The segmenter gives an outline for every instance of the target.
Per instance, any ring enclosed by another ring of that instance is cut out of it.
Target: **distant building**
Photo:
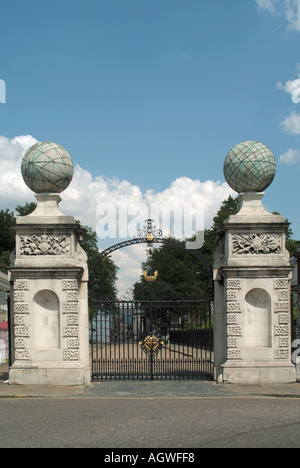
[[[4,321],[0,322],[0,364],[1,364],[8,361],[9,357],[9,342],[8,327],[8,323],[7,321]]]
[[[2,321],[6,321],[8,320],[7,311],[7,302],[6,298],[9,291],[10,285],[9,287],[8,275],[2,272],[0,272],[0,324]]]
[[[297,252],[295,256],[291,258],[290,263],[293,268],[293,274],[291,283],[292,289],[296,293],[297,303],[297,318],[293,317],[293,324],[292,328],[293,338],[293,351],[296,357],[295,359],[296,363],[297,373],[297,378],[300,378],[300,351],[296,348],[299,348],[300,340],[300,242],[297,242]]]

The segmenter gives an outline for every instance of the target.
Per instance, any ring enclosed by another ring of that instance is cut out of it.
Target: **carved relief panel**
[[[282,250],[281,244],[282,242],[282,238],[280,234],[272,233],[265,234],[255,233],[243,233],[239,234],[232,235],[232,253],[240,255],[261,255],[276,254],[280,254]]]
[[[64,360],[79,360],[79,314],[78,291],[78,284],[77,280],[62,280],[62,289],[64,292],[65,301],[62,306],[64,321],[63,335],[65,339],[65,347],[63,356]]]
[[[30,308],[29,307],[29,303],[25,301],[27,300],[26,294],[30,287],[30,282],[26,279],[19,279],[14,281],[14,335],[15,359],[20,360],[29,360],[30,357],[29,352],[29,323],[28,316]]]
[[[242,311],[241,302],[241,279],[237,278],[237,279],[228,278],[226,282],[226,294],[227,338],[227,359],[242,359],[242,352],[240,348],[240,341],[239,341],[242,336],[242,327],[239,322],[240,322],[240,315]]]
[[[61,236],[44,234],[42,235],[34,235],[36,234],[30,236],[26,235],[20,235],[20,243],[19,250],[21,256],[26,256],[49,255],[53,256],[65,255],[70,253],[70,236],[62,235]]]

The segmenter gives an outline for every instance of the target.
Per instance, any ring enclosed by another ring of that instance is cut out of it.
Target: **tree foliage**
[[[158,277],[156,281],[147,283],[142,276],[140,281],[135,284],[134,291],[136,299],[166,299],[201,298],[207,298],[210,293],[208,288],[209,284],[203,262],[194,257],[188,250],[180,249],[174,245],[166,243],[159,248],[150,249],[147,260],[141,267],[151,276],[157,269],[158,273]],[[223,201],[213,220],[211,228],[204,231],[204,243],[199,251],[205,257],[208,264],[213,265],[213,254],[217,250],[219,243],[218,231],[229,216],[237,214],[240,208],[239,199],[231,196]],[[292,257],[296,253],[297,243],[292,238],[293,233],[290,227],[289,220],[284,220],[289,224],[286,233],[286,246]]]
[[[15,224],[16,220],[16,216],[25,216],[31,213],[36,207],[36,203],[27,203],[23,206],[19,205],[15,208],[16,214],[8,209],[0,210],[0,227],[1,225],[0,234],[0,271],[7,272],[10,262],[10,256],[15,247],[15,235],[12,228]]]
[[[117,294],[116,281],[118,268],[110,257],[106,257],[98,261],[96,259],[99,253],[99,250],[97,244],[97,235],[95,231],[93,231],[91,227],[81,225],[80,221],[76,220],[82,230],[82,237],[80,241],[80,245],[86,253],[88,258],[88,263],[90,278],[90,286],[92,289],[91,293],[97,297],[108,297],[114,299]]]
[[[183,248],[178,247],[174,242],[167,242],[159,248],[154,248],[150,249],[147,260],[142,266],[143,270],[150,276],[157,270],[158,276],[155,282],[147,282],[142,275],[141,281],[135,284],[134,293],[136,299],[153,300],[177,300],[185,298],[195,299],[201,297],[203,298],[207,296],[206,280],[207,276],[206,266],[188,250],[184,249],[184,243],[181,243]]]
[[[12,228],[15,224],[17,216],[26,216],[32,213],[36,207],[36,203],[34,202],[16,206],[14,213],[8,209],[0,210],[0,271],[7,273],[10,263],[10,256],[15,247],[15,235]],[[113,261],[109,258],[106,258],[97,264],[94,272],[95,276],[94,287],[96,293],[113,297],[116,295],[116,290],[117,268]],[[80,241],[81,246],[87,254],[88,260],[88,265],[90,268],[92,264],[99,252],[97,244],[97,234],[88,226],[82,226],[80,221],[76,221],[79,225],[82,232],[82,237]]]

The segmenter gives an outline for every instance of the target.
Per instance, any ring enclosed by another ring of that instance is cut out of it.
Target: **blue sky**
[[[0,103],[0,155],[2,171],[1,209],[26,200],[26,192],[20,190],[10,195],[8,181],[13,185],[18,179],[12,176],[14,165],[7,162],[10,156],[15,163],[28,142],[50,140],[59,143],[69,151],[75,164],[92,184],[100,180],[110,191],[115,180],[114,191],[126,181],[131,193],[134,187],[143,194],[147,192],[164,193],[174,186],[174,181],[212,181],[220,188],[224,182],[223,163],[227,153],[235,144],[247,140],[259,140],[274,152],[278,165],[276,178],[263,199],[266,209],[279,211],[291,221],[295,239],[300,239],[300,216],[298,206],[298,194],[300,159],[300,103],[292,102],[291,83],[300,77],[300,0],[53,0],[11,0],[2,2],[0,37],[0,78],[6,83],[6,103]],[[215,200],[219,206],[222,193]]]

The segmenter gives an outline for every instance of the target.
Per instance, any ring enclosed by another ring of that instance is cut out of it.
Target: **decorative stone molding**
[[[231,290],[227,289],[227,301],[236,301],[237,299],[237,291],[235,290]]]
[[[281,301],[288,301],[289,299],[289,294],[288,290],[278,290],[278,300]]]
[[[242,356],[241,349],[228,349],[227,355],[228,357],[228,359],[242,359]]]
[[[279,337],[279,347],[282,348],[288,348],[290,345],[290,338],[288,337],[281,337],[283,336]]]
[[[70,302],[77,302],[78,300],[78,291],[67,291],[67,301]]]
[[[67,280],[63,279],[62,282],[62,289],[65,290],[78,290],[78,284],[77,280]]]
[[[289,303],[287,302],[275,302],[274,307],[275,312],[287,312],[289,309]]]
[[[14,291],[14,302],[24,302],[25,297],[24,296],[24,291]]]
[[[249,255],[257,254],[281,254],[281,234],[268,234],[250,233],[248,234],[239,234],[233,235],[232,240],[232,250],[233,254],[251,254]]]
[[[67,325],[69,326],[78,325],[79,323],[79,318],[77,313],[77,315],[69,314],[67,316]]]
[[[15,346],[16,348],[20,348],[22,349],[26,347],[25,344],[25,339],[23,338],[19,338],[19,337],[15,339]]]
[[[70,240],[69,236],[61,235],[60,236],[50,235],[42,234],[44,235],[31,235],[33,236],[21,235],[20,238],[20,255],[34,256],[37,255],[64,255],[70,253]]]
[[[68,348],[79,348],[79,339],[77,338],[68,338]]]
[[[64,292],[66,302],[62,304],[62,310],[65,315],[65,322],[66,326],[64,329],[64,336],[66,339],[67,348],[63,352],[63,359],[66,361],[73,360],[79,360],[79,314],[78,291],[78,281],[74,279],[62,279],[62,289]]]
[[[227,344],[228,348],[237,348],[238,346],[238,339],[239,338],[230,336],[228,337],[227,338]]]
[[[79,304],[77,303],[66,303],[62,305],[63,312],[64,314],[73,313],[78,313],[79,309]]]
[[[228,327],[228,336],[242,336],[242,330],[241,326],[231,325],[229,326]]]
[[[288,359],[289,357],[289,350],[287,349],[276,349],[275,352],[275,359]]]
[[[241,308],[241,303],[239,302],[228,302],[227,305],[227,312],[231,312],[240,313],[242,309]]]
[[[280,324],[288,324],[289,322],[289,314],[287,313],[280,313],[278,316],[279,325]]]
[[[285,278],[277,278],[279,279],[274,279],[274,289],[287,289],[289,285],[289,280]]]
[[[18,279],[14,281],[14,290],[29,290],[30,284],[29,280],[23,279],[22,280]]]
[[[15,330],[15,337],[29,337],[29,329],[28,327],[20,326],[16,326],[14,330]]]
[[[16,337],[15,340],[15,358],[19,360],[29,360],[30,356],[29,350],[26,349],[26,344],[25,346],[26,339],[18,337]]]
[[[284,324],[282,325],[275,325],[275,336],[288,336],[289,334],[289,329],[288,325]]]
[[[15,359],[20,360],[29,360],[29,351],[24,348],[26,348],[25,344],[29,337],[29,327],[25,325],[27,325],[26,319],[30,311],[29,304],[24,302],[25,298],[25,291],[29,289],[29,280],[25,279],[18,279],[14,281],[14,314],[13,318],[14,328],[15,352]]]
[[[16,349],[15,354],[15,358],[18,360],[29,360],[29,351],[24,349]]]
[[[68,326],[64,328],[64,337],[78,337],[79,333],[78,326]]]
[[[22,314],[16,314],[14,317],[14,325],[24,325],[25,327],[25,316]]]
[[[87,255],[85,251],[82,248],[79,243],[78,243],[75,255],[75,260],[77,264],[85,264],[83,263],[87,262]]]
[[[228,314],[227,317],[227,324],[237,324],[237,315],[233,314]]]
[[[241,289],[241,279],[227,279],[227,288],[230,289]]]
[[[79,350],[77,349],[66,349],[68,350],[64,350],[64,360],[79,360]]]
[[[18,302],[14,304],[14,310],[15,314],[29,314],[30,310],[29,307],[29,303],[18,303]]]

